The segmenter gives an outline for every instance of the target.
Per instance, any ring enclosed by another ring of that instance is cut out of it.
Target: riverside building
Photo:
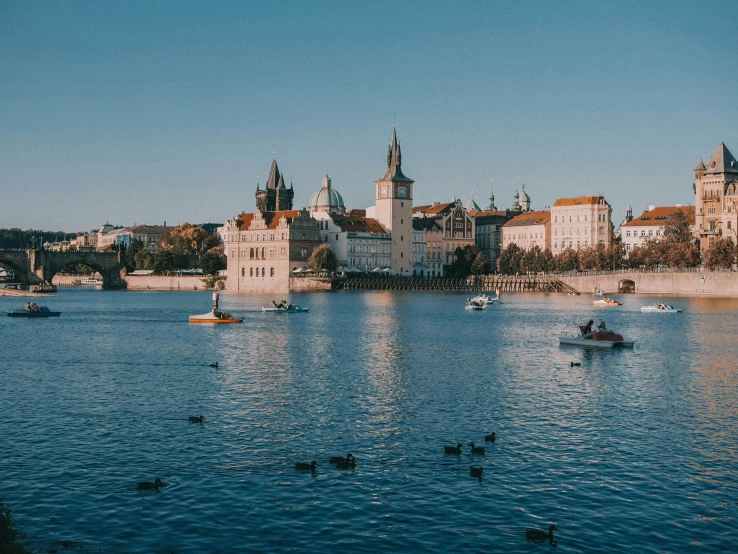
[[[578,197],[557,199],[551,209],[551,251],[556,256],[568,247],[576,250],[600,244],[609,246],[613,237],[611,218],[612,209],[603,196],[580,196]]]
[[[738,243],[738,212],[737,208],[738,200],[738,163],[732,154],[722,142],[718,148],[705,165],[701,158],[695,170],[695,178],[693,188],[695,195],[695,220],[696,232],[700,242],[700,248],[704,251],[710,246],[716,237],[730,238],[734,243]]]
[[[243,213],[239,217],[226,221],[221,232],[224,242],[224,248],[227,259],[227,289],[242,291],[287,291],[290,287],[290,279],[297,270],[303,270],[314,248],[320,244],[318,223],[306,209],[292,210],[293,188],[286,188],[276,160],[273,160],[266,188],[261,190],[257,183],[256,198],[257,212]]]
[[[515,244],[523,250],[527,250],[537,245],[542,251],[547,248],[551,249],[551,212],[547,211],[533,211],[523,213],[514,217],[502,225],[501,229],[503,250],[511,244]]]
[[[652,205],[638,217],[630,220],[623,224],[620,229],[620,237],[626,251],[626,255],[635,248],[644,246],[646,240],[653,240],[658,241],[662,239],[664,226],[670,214],[678,210],[685,212],[689,220],[691,229],[695,229],[695,206],[683,206],[679,205],[663,207],[655,207]]]

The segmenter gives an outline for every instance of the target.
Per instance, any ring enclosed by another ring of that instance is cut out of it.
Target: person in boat
[[[604,321],[600,321],[602,322],[598,325],[598,330],[603,332],[607,331],[606,325]]]
[[[278,307],[278,306],[276,302],[277,301],[272,300],[272,304],[273,308],[277,309]]]
[[[584,327],[582,327],[582,335],[587,339],[591,339],[593,335],[592,328],[594,321],[590,319]]]

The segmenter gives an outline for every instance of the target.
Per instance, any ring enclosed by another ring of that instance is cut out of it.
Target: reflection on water
[[[104,552],[220,552],[292,550],[301,551],[522,551],[549,546],[548,528],[555,523],[558,551],[724,552],[736,542],[738,409],[735,341],[738,301],[707,299],[664,299],[686,310],[681,314],[641,314],[638,308],[654,299],[628,295],[620,309],[593,308],[591,296],[507,295],[504,303],[481,313],[463,311],[464,295],[384,292],[295,295],[289,300],[310,308],[309,314],[262,314],[271,297],[222,294],[222,308],[245,316],[245,324],[217,327],[188,325],[187,315],[208,309],[210,293],[108,292],[64,289],[48,303],[64,313],[57,321],[17,321],[0,317],[1,407],[0,489],[33,547],[59,550],[64,541]],[[637,341],[634,350],[594,351],[558,346],[557,336],[591,317]],[[467,445],[495,430],[498,437],[483,456],[472,456]],[[158,493],[136,491],[136,483],[159,477],[169,485]],[[357,467],[340,470],[327,459],[352,452]],[[295,471],[295,462],[318,461],[317,471]],[[461,455],[445,455],[443,446],[463,443]],[[0,298],[0,310],[15,307],[13,299]],[[203,424],[189,424],[188,416],[204,414]],[[472,478],[471,466],[482,468],[484,479]]]

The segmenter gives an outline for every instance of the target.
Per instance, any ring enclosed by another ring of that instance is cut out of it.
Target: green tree
[[[711,244],[706,253],[706,257],[705,261],[706,265],[710,270],[721,269],[728,269],[732,267],[735,262],[736,254],[736,249],[731,239],[727,238],[718,237]]]
[[[327,243],[323,243],[314,249],[308,260],[307,265],[309,269],[316,272],[321,271],[328,271],[332,272],[336,270],[337,264],[337,260],[335,255],[331,248]]]
[[[517,244],[511,243],[501,252],[497,262],[497,269],[499,273],[510,275],[515,274],[521,271],[521,265],[524,252]]]
[[[144,249],[143,242],[138,239],[133,239],[129,247],[126,249],[125,254],[126,268],[129,273],[134,271],[137,269],[145,269],[145,268],[137,266],[136,261],[136,255]]]
[[[551,272],[555,271],[555,263],[553,255],[549,248],[545,248],[541,253],[540,260],[540,271]]]
[[[220,269],[226,269],[226,260],[224,254],[217,254],[216,249],[212,249],[205,253],[200,259],[199,266],[203,271],[204,274],[212,275],[216,275]]]
[[[538,245],[534,245],[526,251],[523,254],[521,262],[521,270],[528,272],[537,272],[541,271],[540,267],[541,263],[541,250]]]
[[[147,248],[142,248],[135,253],[134,266],[136,270],[149,270],[153,269],[154,260],[154,256]],[[125,259],[128,260],[128,257]]]
[[[488,260],[483,252],[479,252],[472,263],[471,270],[472,274],[477,275],[484,274],[487,272]]]
[[[578,256],[577,252],[571,248],[567,248],[555,257],[556,267],[558,271],[571,271],[577,269],[578,265]]]

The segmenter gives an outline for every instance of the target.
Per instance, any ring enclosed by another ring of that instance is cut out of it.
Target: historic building
[[[738,200],[738,162],[722,142],[718,148],[705,165],[701,158],[695,170],[695,178],[693,187],[695,195],[695,223],[697,236],[699,237],[701,250],[706,250],[716,237],[731,238],[735,244],[738,240],[737,234],[738,220],[737,204]]]
[[[670,214],[678,210],[685,212],[688,217],[691,228],[694,230],[695,226],[695,206],[675,206],[659,207],[649,206],[648,210],[644,211],[642,215],[636,218],[632,218],[621,226],[620,231],[620,238],[627,254],[635,248],[643,246],[648,239],[659,241],[662,237],[664,226]]]
[[[156,253],[162,238],[166,233],[173,231],[175,227],[167,226],[165,221],[163,225],[136,225],[129,227],[115,227],[107,223],[98,230],[96,244],[97,250],[105,250],[110,248],[114,244],[129,247],[134,239],[142,242],[145,248],[154,253]]]
[[[258,182],[255,195],[258,210],[263,213],[289,210],[293,210],[293,203],[294,193],[292,183],[287,189],[283,176],[279,171],[276,159],[274,159],[271,166],[265,189],[261,191]]]
[[[551,235],[552,252],[555,256],[568,248],[577,249],[603,244],[608,247],[612,240],[613,232],[611,220],[612,209],[603,196],[582,196],[571,198],[558,198],[551,209]]]
[[[287,291],[290,287],[290,279],[296,271],[304,269],[313,250],[320,242],[318,223],[307,210],[292,210],[294,192],[292,186],[288,189],[284,186],[284,180],[274,159],[271,169],[266,189],[261,191],[257,185],[256,199],[257,211],[252,213],[242,213],[239,217],[226,221],[220,232],[224,242],[224,250],[227,257],[227,276],[226,285],[229,290],[248,291]]]
[[[551,212],[547,211],[537,211],[533,212],[525,212],[518,215],[503,224],[501,229],[502,237],[502,248],[503,250],[511,244],[515,244],[524,250],[528,250],[534,246],[538,246],[541,250],[551,249]]]
[[[400,144],[397,139],[395,127],[387,150],[387,168],[385,174],[375,182],[376,188],[376,204],[373,210],[374,217],[391,236],[392,244],[390,263],[392,273],[400,275],[410,275],[412,271],[412,251],[413,233],[412,218],[413,214],[412,205],[414,181],[403,174],[401,167],[402,158]]]
[[[435,220],[442,231],[441,245],[443,265],[451,265],[455,260],[455,250],[465,246],[475,244],[475,220],[467,211],[459,198],[450,203],[441,203],[435,202],[431,205],[419,206],[413,209],[413,218]],[[430,240],[428,234],[426,240]]]
[[[336,256],[339,265],[348,266],[368,272],[389,267],[391,252],[391,236],[375,219],[366,217],[362,211],[352,210],[351,213],[331,213],[327,211],[316,211],[311,214],[317,220],[321,242],[328,243]]]
[[[495,204],[494,192],[492,191],[489,198],[490,202],[486,209],[476,208],[478,209],[468,210],[470,216],[474,219],[475,233],[475,242],[488,260],[490,268],[495,268],[502,249],[502,226],[517,214],[509,210],[498,210]],[[527,205],[529,205],[530,200],[526,193]],[[520,195],[517,195],[518,204],[519,206]],[[472,206],[476,206],[475,202]]]

